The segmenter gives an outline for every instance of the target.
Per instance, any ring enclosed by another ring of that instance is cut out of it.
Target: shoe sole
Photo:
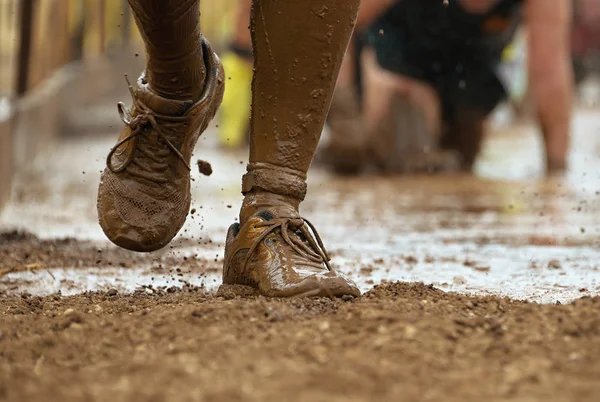
[[[259,290],[250,286],[237,284],[222,284],[218,289],[216,295],[219,297],[223,297],[227,299],[231,299],[237,297],[243,297],[241,298],[261,296],[261,294]],[[348,294],[346,295],[335,295],[328,293],[326,289],[311,289],[311,290],[291,296],[264,296],[266,297],[292,299],[295,298],[304,298],[325,297],[333,299],[349,296],[353,298],[357,296]]]

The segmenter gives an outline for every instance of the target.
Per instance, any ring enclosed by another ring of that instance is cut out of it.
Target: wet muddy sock
[[[202,51],[201,41],[199,0],[129,0],[136,22],[144,40],[148,59],[146,75],[150,86],[157,94],[170,99],[185,100],[199,100],[205,77],[205,68]]]
[[[360,0],[306,0],[302,1],[254,0],[252,5],[251,24],[255,72],[253,82],[250,152],[250,161],[243,185],[243,193],[260,190],[292,197],[302,201],[306,191],[306,174],[314,155],[331,101],[338,74],[355,22]]]

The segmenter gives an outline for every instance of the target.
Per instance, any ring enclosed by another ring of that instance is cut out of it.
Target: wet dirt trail
[[[106,153],[114,141],[114,136],[60,140],[18,178],[12,200],[0,222],[0,400],[230,401],[378,400],[503,401],[593,401],[600,391],[600,233],[600,140],[600,115],[581,111],[575,118],[571,169],[566,176],[542,179],[540,142],[529,127],[518,127],[491,135],[474,176],[371,177],[335,178],[315,166],[309,180],[309,196],[301,212],[316,224],[338,269],[355,277],[365,295],[355,300],[273,300],[214,295],[220,280],[224,232],[237,216],[241,175],[245,167],[246,153],[220,154],[204,135],[196,151],[196,157],[211,162],[214,172],[209,178],[194,172],[192,214],[172,246],[156,253],[136,254],[109,245],[96,222],[95,191]]]
[[[404,400],[453,401],[597,401],[600,371],[600,300],[587,298],[568,305],[540,305],[490,297],[474,298],[445,292],[419,284],[396,284],[377,286],[358,300],[345,302],[322,299],[270,300],[258,298],[228,300],[194,292],[151,294],[144,292],[123,296],[98,293],[68,297],[53,296],[3,299],[1,306],[0,397],[6,400],[41,401],[111,400],[116,401],[326,401]]]

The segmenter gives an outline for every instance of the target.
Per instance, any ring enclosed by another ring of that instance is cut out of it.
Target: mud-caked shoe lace
[[[327,297],[360,296],[360,291],[354,282],[334,269],[330,264],[330,258],[315,228],[310,222],[303,218],[292,208],[274,207],[255,214],[240,226],[237,222],[231,226],[228,232],[226,244],[222,292],[234,287],[230,285],[250,287],[266,297]]]
[[[190,207],[190,163],[193,150],[199,137],[214,116],[223,96],[224,84],[224,75],[220,60],[210,47],[207,41],[203,39],[204,60],[207,73],[202,94],[198,101],[182,101],[167,99],[152,92],[142,74],[135,86],[128,85],[134,102],[131,111],[122,103],[118,104],[119,113],[125,126],[117,143],[108,154],[106,166],[99,185],[97,206],[100,224],[104,232],[113,243],[134,251],[154,251],[167,245],[183,226]]]

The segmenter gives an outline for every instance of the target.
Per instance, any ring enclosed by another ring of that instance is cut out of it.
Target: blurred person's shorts
[[[476,37],[472,46],[468,45],[472,38],[465,36],[461,43],[460,32],[446,38],[443,33],[432,35],[429,30],[416,27],[419,23],[432,25],[428,16],[423,17],[424,21],[419,21],[425,7],[433,7],[427,4],[420,5],[413,1],[399,1],[359,36],[360,47],[367,46],[374,49],[378,63],[385,70],[424,82],[432,86],[439,94],[444,114],[450,113],[458,107],[465,107],[477,110],[487,115],[501,102],[508,97],[509,88],[505,79],[501,75],[503,51],[512,41],[515,32],[514,15],[510,14],[506,18],[512,25],[501,31],[496,39],[487,33],[485,40]],[[515,7],[513,3],[510,9],[501,10],[505,13],[514,13]],[[461,18],[479,18],[462,12]],[[420,7],[420,15],[415,14],[416,7]]]

